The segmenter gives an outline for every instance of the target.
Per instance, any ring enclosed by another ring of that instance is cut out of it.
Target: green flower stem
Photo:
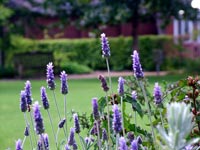
[[[29,112],[30,116],[31,123],[33,128],[34,138],[34,139],[37,146],[36,134],[34,130],[34,127],[33,118],[31,114],[31,112]]]
[[[64,115],[66,120],[65,124],[66,136],[68,137],[67,123],[67,104],[66,95],[64,95]]]
[[[97,131],[97,135],[98,137],[97,138],[99,139],[97,139],[99,150],[101,150],[101,143],[100,132],[100,128],[98,124],[98,120],[96,120]]]
[[[119,141],[118,143],[119,138],[119,134],[117,132],[116,137],[116,150],[120,150],[118,149],[118,145]]]
[[[22,143],[22,147],[21,145],[22,149],[26,140],[26,136],[25,135]]]
[[[57,150],[58,150],[58,144],[56,140],[55,129],[54,131],[53,125],[52,118],[48,109],[47,110],[48,115],[50,122],[51,126],[54,137],[55,142]]]
[[[111,92],[113,105],[114,105],[114,99],[112,85],[112,81],[110,73],[110,70],[108,58],[106,58],[106,62],[108,75],[109,79],[110,88]]]
[[[107,112],[108,126],[108,149],[111,148],[111,137],[110,128],[111,130],[110,125],[110,114],[109,105],[108,98],[108,94],[106,91],[106,98],[107,108]]]
[[[28,131],[30,129],[29,126],[28,120],[26,114],[26,112],[24,112],[24,116],[26,127],[28,127]],[[30,141],[32,149],[33,150],[33,146],[31,134],[29,132]]]
[[[161,110],[159,109],[160,116],[161,120],[161,124],[163,128],[164,129],[165,129],[164,126],[164,120],[163,119]]]
[[[56,138],[56,143],[58,143],[58,136],[60,129],[60,128],[57,129]]]
[[[79,133],[78,134],[79,138],[82,148],[82,150],[86,150],[84,145],[81,139],[81,137]]]
[[[143,82],[140,80],[139,79],[139,84],[142,90],[144,97],[148,112],[148,116],[151,127],[151,131],[154,144],[156,143],[154,131],[152,122],[151,117],[151,113],[150,106],[147,96],[146,92],[144,88]]]
[[[136,111],[134,111],[134,115],[135,125],[135,134],[137,131],[137,115]]]
[[[120,96],[121,100],[121,107],[122,121],[122,128],[123,136],[125,136],[125,130],[124,125],[124,121],[123,108],[123,96]]]

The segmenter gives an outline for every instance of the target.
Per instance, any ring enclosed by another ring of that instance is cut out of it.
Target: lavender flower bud
[[[60,76],[61,84],[61,93],[63,94],[67,94],[68,93],[68,89],[67,78],[67,73],[66,75],[65,71],[62,71]]]
[[[44,87],[41,87],[41,98],[43,105],[44,109],[48,109],[49,108],[49,104],[47,95],[46,90]]]
[[[48,65],[47,63],[47,75],[46,73],[47,77],[47,81],[46,79],[48,86],[48,87],[50,90],[54,90],[55,88],[54,74],[53,71],[54,73],[53,69],[53,65],[51,61]]]
[[[66,121],[65,117],[64,119],[59,122],[59,128],[63,128],[64,125]]]
[[[130,143],[134,140],[134,136],[133,132],[128,132],[127,135],[127,139],[128,139]]]
[[[105,33],[103,33],[101,34],[101,38],[102,52],[102,56],[105,57],[109,57],[110,55],[110,49],[107,37],[106,37]]]
[[[78,148],[77,144],[76,143],[75,141],[73,145],[72,144],[73,150],[77,150]]]
[[[85,137],[85,139],[84,139],[87,146],[90,142],[90,138],[89,137]]]
[[[44,150],[42,144],[42,139],[40,137],[37,143],[37,150]]]
[[[107,92],[109,90],[109,86],[108,88],[107,83],[105,77],[103,75],[99,75],[99,77],[98,77],[101,82],[101,85],[104,91]]]
[[[98,109],[98,105],[97,98],[93,98],[92,100],[93,112],[93,116],[95,120],[98,120],[100,118]]]
[[[67,143],[65,146],[65,150],[70,150],[70,147]]]
[[[46,134],[43,134],[43,137],[45,150],[49,150],[49,141],[48,134],[44,133]]]
[[[137,138],[137,140],[138,144],[142,144],[142,139],[139,135]]]
[[[153,93],[154,99],[154,101],[156,105],[158,105],[162,103],[162,94],[161,87],[157,84],[159,83],[155,83],[154,90],[154,95]]]
[[[121,77],[119,77],[118,82],[118,92],[120,96],[123,96],[124,94],[124,84],[125,80]]]
[[[119,142],[119,150],[128,150],[128,149],[125,138],[124,137],[120,137]]]
[[[31,85],[30,81],[26,81],[25,86],[26,100],[28,105],[31,105],[32,104],[31,91]]]
[[[21,98],[20,103],[20,107],[22,112],[26,112],[27,110],[27,104],[26,99],[26,95],[25,91],[21,91],[21,95],[20,93]]]
[[[132,97],[133,101],[136,101],[137,97],[137,92],[136,91],[132,91]]]
[[[137,140],[133,140],[131,143],[131,150],[138,150],[138,144]]]
[[[108,137],[107,132],[105,128],[103,128],[102,135],[103,142],[104,141],[108,141]]]
[[[75,129],[74,128],[70,128],[70,134],[68,140],[68,145],[72,146],[73,145],[75,141],[74,137]]]
[[[113,131],[114,129],[115,133],[117,133],[121,132],[122,128],[121,115],[119,111],[119,109],[117,105],[115,103],[113,106],[113,122],[112,127],[113,125]]]
[[[20,139],[19,138],[16,142],[16,150],[23,150],[22,147],[22,143]]]
[[[187,150],[192,150],[193,148],[193,146],[191,145],[187,145],[187,147],[186,145],[184,149]]]
[[[29,127],[26,126],[24,133],[25,136],[29,136]]]
[[[142,69],[139,58],[139,56],[136,50],[135,49],[132,56],[133,58],[133,66],[134,76],[139,79],[139,78],[143,78],[144,77]]]
[[[40,112],[39,105],[38,101],[36,101],[33,105],[33,114],[35,126],[35,130],[37,134],[41,134],[44,133],[44,129],[43,120],[42,116]]]
[[[74,124],[75,132],[79,134],[80,132],[80,126],[78,118],[78,115],[76,114],[73,115],[74,120]]]

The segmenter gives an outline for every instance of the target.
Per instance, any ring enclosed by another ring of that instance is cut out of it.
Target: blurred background
[[[52,60],[57,68],[56,72],[65,69],[69,74],[74,73],[78,74],[83,73],[89,73],[96,70],[102,70],[106,69],[104,61],[101,57],[101,53],[100,34],[104,32],[109,38],[111,50],[111,57],[110,61],[112,70],[120,71],[125,70],[132,70],[131,54],[133,49],[138,49],[140,54],[141,60],[145,71],[159,71],[161,70],[175,72],[179,70],[192,73],[198,73],[200,70],[200,33],[199,35],[200,27],[200,0],[0,0],[0,78],[16,78],[37,77],[44,75],[46,64]]]

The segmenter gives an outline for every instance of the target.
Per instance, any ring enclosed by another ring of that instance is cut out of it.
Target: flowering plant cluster
[[[41,102],[36,101],[32,103],[31,84],[30,80],[25,83],[25,87],[20,96],[20,108],[24,115],[25,123],[24,140],[18,139],[16,142],[16,150],[23,150],[26,138],[30,138],[30,143],[31,149],[44,150],[48,150],[52,149],[59,150],[74,150],[78,149],[87,150],[93,149],[104,150],[143,150],[148,149],[157,150],[161,149],[172,150],[188,150],[199,149],[200,144],[197,137],[200,136],[200,104],[198,97],[200,86],[200,82],[198,78],[188,77],[188,80],[182,80],[175,84],[166,87],[165,92],[158,83],[155,83],[154,90],[150,93],[147,87],[148,85],[143,73],[138,52],[134,49],[132,57],[133,65],[133,76],[126,79],[119,77],[118,82],[118,92],[113,94],[111,75],[110,77],[109,58],[111,57],[109,42],[104,32],[101,36],[102,54],[107,64],[109,85],[105,76],[99,75],[100,82],[105,95],[99,99],[94,97],[91,102],[92,110],[91,116],[79,115],[76,113],[72,113],[74,127],[68,128],[69,118],[67,107],[68,81],[66,72],[62,71],[60,75],[61,86],[60,87],[60,92],[64,97],[64,118],[61,117],[60,110],[58,106],[55,92],[56,86],[52,62],[47,65],[47,88],[52,91],[55,105],[59,119],[57,131],[53,125],[53,119],[49,110],[50,106],[45,87],[41,87]],[[48,135],[45,131],[45,127],[41,111],[43,108],[48,114],[55,144],[50,143]],[[146,126],[137,123],[138,116],[140,119],[148,118],[148,122]],[[87,137],[82,137],[81,130],[85,128],[88,129]],[[64,142],[60,142],[59,133],[62,129]],[[165,104],[172,101],[177,101],[170,104]],[[130,107],[128,113],[126,108]],[[28,113],[31,117],[26,117]],[[43,107],[41,109],[40,102]],[[79,141],[75,138],[78,137]]]

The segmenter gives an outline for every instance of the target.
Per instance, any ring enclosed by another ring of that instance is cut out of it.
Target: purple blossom
[[[70,150],[70,147],[67,143],[65,146],[65,150]]]
[[[48,87],[50,90],[54,90],[55,88],[54,74],[53,71],[54,73],[53,69],[53,65],[51,61],[48,65],[47,63],[47,71],[46,76],[47,74],[47,81],[46,79],[48,86]]]
[[[136,50],[134,50],[133,53],[132,58],[133,56],[133,66],[134,76],[139,79],[139,78],[143,78],[144,76],[140,62],[139,56]]]
[[[137,92],[136,91],[132,91],[131,95],[132,93],[132,97],[133,101],[136,101],[137,99]]]
[[[32,96],[31,91],[31,85],[30,81],[26,81],[25,86],[26,100],[28,105],[31,105],[32,103],[32,101],[31,94]]]
[[[187,145],[186,147],[185,145],[185,150],[192,150],[193,148],[193,146],[191,145]]]
[[[63,128],[64,125],[66,121],[65,117],[64,119],[63,119],[60,121],[58,126],[60,127],[58,128]]]
[[[44,129],[43,120],[42,116],[40,112],[40,108],[38,107],[40,107],[38,101],[36,101],[33,105],[33,114],[35,126],[35,130],[37,134],[41,134],[44,133]]]
[[[115,103],[113,106],[113,124],[112,122],[113,130],[116,132],[114,133],[118,133],[121,132],[122,128],[121,115],[119,111],[119,109],[117,105]]]
[[[108,141],[108,137],[107,132],[105,128],[103,128],[102,135],[103,142],[104,141]]]
[[[37,144],[37,150],[44,150],[42,144],[42,140],[43,139],[39,138]]]
[[[41,91],[40,89],[41,94],[41,98],[43,105],[44,109],[48,109],[49,108],[49,104],[47,95],[46,90],[44,87],[41,87]]]
[[[110,49],[108,40],[105,34],[106,33],[102,33],[101,35],[101,39],[102,51],[102,56],[105,57],[109,57],[110,55]]]
[[[16,142],[16,150],[23,150],[22,147],[22,143],[20,139],[19,138]]]
[[[84,139],[87,146],[91,141],[91,138],[89,137],[85,137],[85,139]]]
[[[90,129],[90,134],[93,135],[97,135],[97,122],[95,121],[93,126],[91,130]],[[99,120],[98,123],[99,128],[101,123]]]
[[[73,150],[77,150],[78,148],[77,144],[76,143],[75,141],[73,145],[72,144]]]
[[[24,134],[25,136],[29,136],[29,127],[26,126],[25,129]]]
[[[137,138],[137,140],[138,144],[142,144],[142,139],[139,135]]]
[[[124,94],[124,84],[125,80],[121,77],[119,77],[118,82],[118,92],[120,96],[123,96]]]
[[[48,133],[47,135],[46,133],[42,135],[43,137],[44,142],[45,150],[49,150],[49,142]]]
[[[162,93],[161,88],[158,83],[155,83],[154,90],[154,95],[153,93],[155,105],[156,104],[158,105],[162,103]]]
[[[98,109],[98,105],[97,98],[93,98],[92,100],[93,114],[94,119],[97,120],[100,118]]]
[[[119,150],[128,150],[128,149],[125,138],[124,137],[120,137],[119,142]]]
[[[129,140],[130,144],[134,139],[135,138],[133,132],[128,132],[127,135],[127,139]]]
[[[27,110],[27,104],[26,99],[26,95],[25,91],[21,91],[20,96],[21,100],[20,101],[20,107],[22,112],[26,112]]]
[[[74,128],[70,128],[70,134],[68,138],[68,145],[72,146],[75,142],[74,133],[75,133],[75,129]]]
[[[131,143],[131,150],[138,150],[138,141],[137,140],[133,140]]]
[[[105,77],[103,75],[99,75],[99,79],[101,82],[101,86],[106,93],[109,89],[109,86],[108,88],[107,83]]]
[[[79,115],[75,114],[73,116],[74,121],[74,125],[75,131],[76,133],[80,133],[80,126],[78,116]]]
[[[62,71],[60,76],[61,84],[61,93],[63,94],[67,94],[68,93],[68,89],[67,78],[67,73],[66,75],[65,71]]]

